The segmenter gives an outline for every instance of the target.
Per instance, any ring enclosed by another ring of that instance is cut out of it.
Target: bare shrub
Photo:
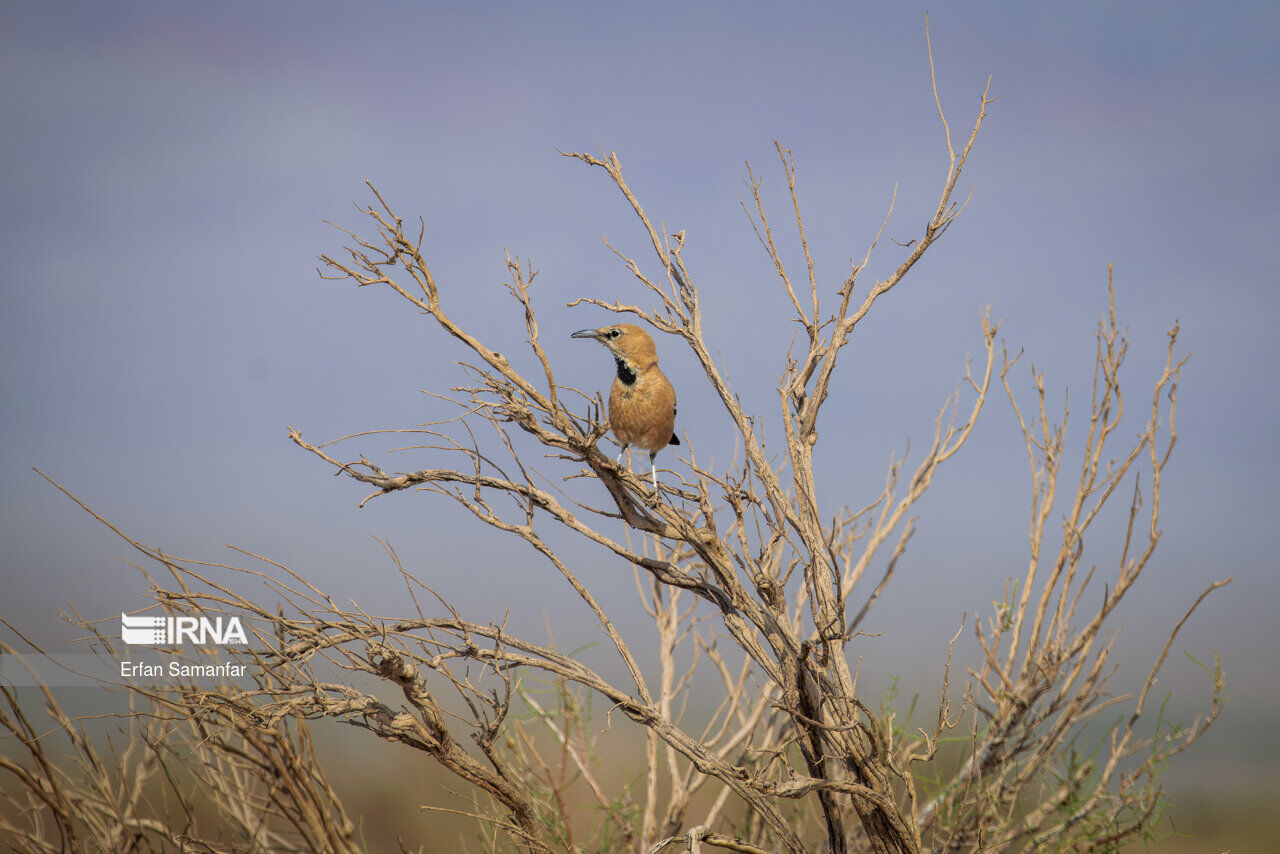
[[[660,333],[663,347],[686,346],[706,374],[699,392],[718,399],[736,433],[742,459],[715,470],[700,465],[692,439],[657,488],[613,459],[598,396],[560,385],[540,338],[529,267],[508,257],[509,290],[540,372],[526,377],[504,354],[513,344],[457,322],[423,252],[424,226],[408,227],[381,194],[363,210],[370,237],[349,229],[345,253],[322,256],[326,277],[389,288],[468,350],[467,386],[454,390],[462,416],[414,430],[424,444],[455,454],[455,467],[404,471],[288,433],[295,444],[378,496],[412,489],[455,502],[485,524],[524,540],[591,610],[625,677],[614,679],[551,645],[513,636],[501,621],[465,618],[397,561],[415,613],[383,619],[337,603],[284,565],[258,569],[184,562],[128,540],[173,579],[153,586],[158,605],[170,612],[240,614],[253,626],[253,685],[131,687],[139,707],[126,734],[127,750],[103,760],[48,694],[47,712],[72,744],[73,774],[54,763],[11,692],[2,724],[27,751],[26,761],[2,760],[25,798],[3,827],[20,850],[163,850],[175,838],[188,850],[360,851],[352,826],[310,746],[308,721],[338,720],[427,755],[469,786],[483,850],[556,851],[920,852],[926,851],[1107,850],[1152,829],[1160,813],[1162,764],[1196,740],[1220,713],[1221,672],[1215,667],[1210,709],[1187,727],[1148,721],[1151,687],[1180,629],[1212,584],[1177,624],[1137,696],[1111,696],[1111,617],[1149,563],[1160,538],[1161,477],[1176,442],[1177,327],[1134,439],[1118,432],[1126,407],[1119,376],[1128,345],[1111,304],[1097,331],[1096,367],[1078,479],[1057,489],[1067,455],[1066,418],[1048,412],[1045,376],[1033,373],[1034,396],[1019,400],[1011,378],[1018,359],[998,343],[998,325],[982,315],[980,355],[939,411],[931,443],[912,464],[895,460],[877,497],[861,510],[821,508],[813,456],[841,351],[884,294],[900,285],[964,209],[953,197],[992,100],[985,91],[970,136],[958,151],[939,103],[949,160],[937,206],[890,276],[864,287],[859,279],[879,244],[878,234],[828,303],[811,261],[791,153],[776,145],[807,267],[797,277],[786,265],[755,174],[748,171],[748,214],[802,333],[780,362],[781,464],[764,449],[762,418],[746,411],[705,338],[699,289],[683,258],[685,233],[665,234],[628,186],[616,154],[565,154],[603,173],[633,209],[654,250],[649,262],[618,255],[655,311],[588,298],[575,301],[641,321]],[[908,732],[892,710],[869,707],[846,649],[894,574],[916,525],[911,513],[944,464],[965,446],[995,381],[1003,387],[1025,441],[1032,481],[1028,564],[985,618],[956,615],[955,645],[968,624],[981,657],[960,686],[948,650],[939,705],[929,727]],[[647,672],[583,577],[547,540],[555,529],[571,531],[633,566],[657,654],[657,672]],[[634,789],[610,787],[591,742],[597,729],[628,719],[645,745]],[[1084,533],[1109,509],[1128,518],[1122,548],[1108,577],[1084,547]],[[1078,755],[1075,741],[1102,710],[1128,710],[1094,755]],[[603,509],[572,499],[563,483],[578,478],[609,498]],[[251,577],[272,587],[281,605],[265,606],[234,582]],[[715,713],[697,727],[683,709],[708,700]],[[375,678],[394,698],[354,687],[356,673]],[[584,797],[599,809],[586,813],[571,806]],[[528,442],[549,453],[536,466]],[[606,711],[594,720],[585,711],[591,701]],[[1102,603],[1083,606],[1090,584]],[[964,748],[941,756],[944,742]]]

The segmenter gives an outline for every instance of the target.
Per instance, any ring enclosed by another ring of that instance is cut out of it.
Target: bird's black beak
[[[599,331],[595,329],[582,329],[571,334],[571,338],[583,338],[598,339],[600,336]]]

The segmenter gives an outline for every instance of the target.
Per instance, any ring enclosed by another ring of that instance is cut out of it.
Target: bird
[[[669,445],[680,445],[679,438],[675,435],[676,393],[670,381],[659,368],[655,344],[649,334],[635,324],[618,324],[595,329],[585,329],[572,333],[573,338],[594,339],[607,348],[616,361],[616,374],[609,397],[608,418],[613,434],[622,447],[617,458],[618,463],[630,445],[634,445],[648,451],[653,485],[656,494],[657,484],[655,461],[658,451]]]

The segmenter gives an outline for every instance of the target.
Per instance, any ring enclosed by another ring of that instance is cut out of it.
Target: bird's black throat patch
[[[627,361],[619,357],[615,357],[617,368],[617,378],[624,384],[630,386],[635,384],[637,380],[637,374]]]

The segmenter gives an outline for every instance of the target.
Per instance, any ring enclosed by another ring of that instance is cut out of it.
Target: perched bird
[[[657,492],[655,459],[657,452],[668,445],[680,445],[674,431],[676,408],[676,393],[671,383],[659,368],[655,345],[649,334],[635,324],[619,324],[598,329],[587,329],[574,332],[571,337],[595,339],[609,350],[615,359],[617,370],[609,398],[608,415],[612,432],[623,447],[618,456],[619,463],[628,446],[635,445],[649,452],[652,482]]]

